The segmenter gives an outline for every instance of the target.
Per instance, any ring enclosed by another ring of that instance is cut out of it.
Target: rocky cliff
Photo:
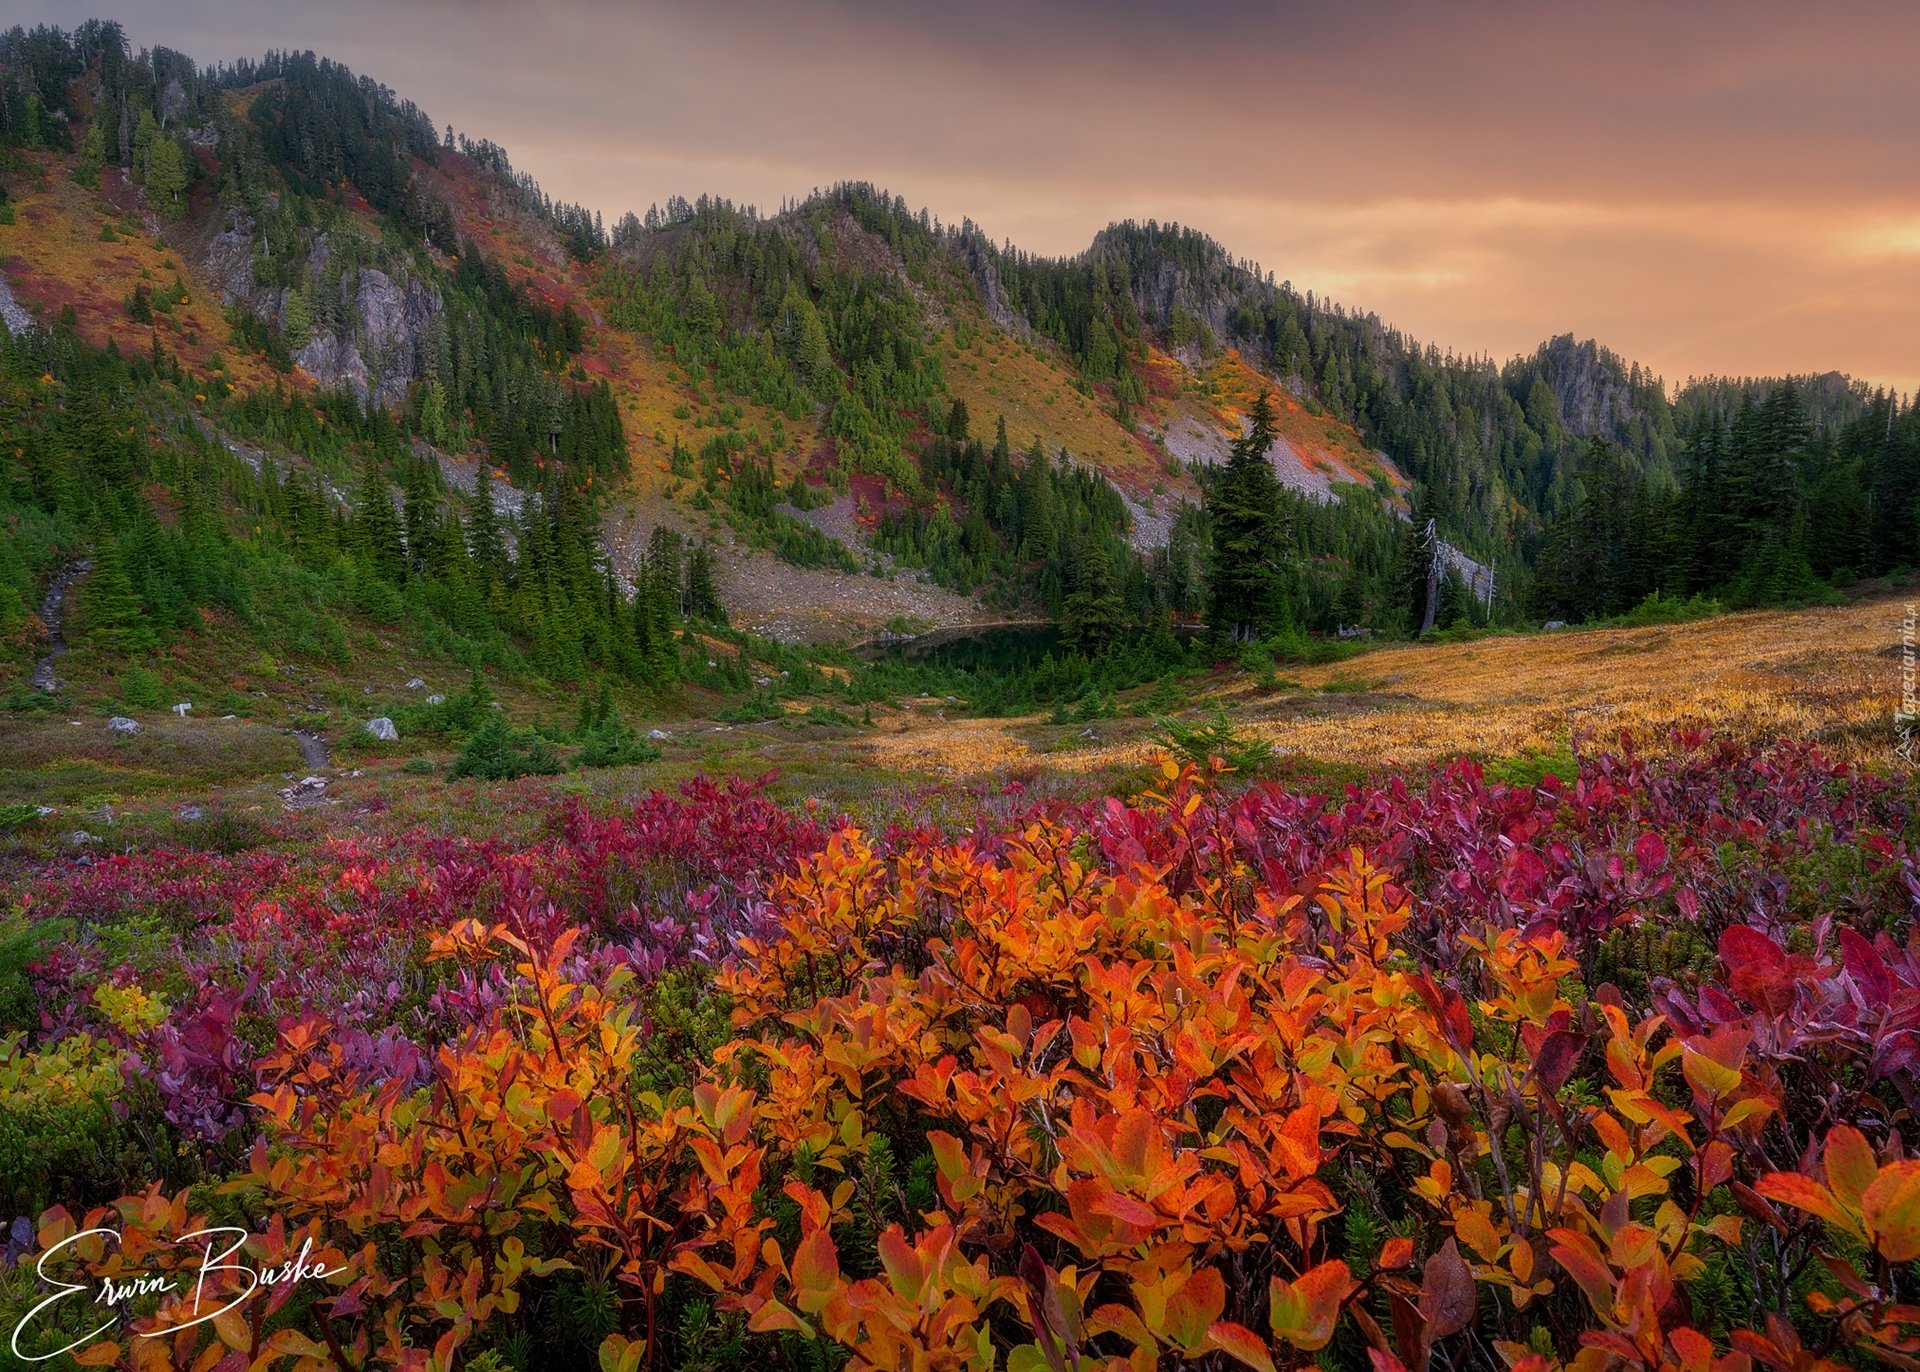
[[[315,234],[305,245],[304,278],[291,287],[264,287],[257,282],[254,222],[243,210],[230,211],[223,231],[210,240],[201,265],[218,289],[223,306],[243,308],[278,325],[293,347],[293,360],[324,388],[350,387],[361,402],[393,406],[403,403],[413,382],[424,374],[424,360],[445,312],[439,291],[411,274],[403,263],[367,264],[365,245],[354,243],[342,254],[326,233]]]

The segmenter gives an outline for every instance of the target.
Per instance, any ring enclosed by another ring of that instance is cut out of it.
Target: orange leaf
[[[1252,1331],[1240,1325],[1226,1321],[1216,1321],[1208,1328],[1208,1338],[1214,1347],[1259,1372],[1275,1372],[1270,1352],[1263,1341]]]
[[[1170,1341],[1193,1357],[1206,1351],[1209,1326],[1218,1319],[1225,1306],[1225,1285],[1217,1269],[1207,1268],[1194,1273],[1180,1290],[1168,1299],[1160,1332]]]
[[[1382,1270],[1397,1270],[1411,1265],[1415,1247],[1411,1238],[1403,1237],[1396,1237],[1389,1240],[1383,1247],[1376,1264]]]
[[[1852,1216],[1847,1213],[1825,1187],[1798,1173],[1771,1173],[1761,1179],[1755,1189],[1764,1198],[1790,1205],[1817,1215],[1854,1237],[1865,1241],[1865,1236]]]
[[[1849,1126],[1842,1124],[1831,1128],[1825,1143],[1825,1170],[1829,1187],[1833,1195],[1850,1210],[1859,1210],[1864,1193],[1874,1180],[1878,1170],[1878,1164],[1871,1147],[1863,1135]]]
[[[1276,1335],[1304,1351],[1313,1352],[1325,1347],[1330,1340],[1344,1301],[1359,1287],[1344,1261],[1334,1260],[1317,1266],[1290,1283],[1275,1277],[1270,1282],[1271,1323]]]
[[[837,1252],[828,1229],[817,1229],[803,1238],[797,1247],[791,1265],[793,1281],[798,1293],[797,1302],[804,1312],[815,1313],[829,1302],[840,1284]]]
[[[1110,1194],[1100,1198],[1090,1207],[1094,1213],[1118,1219],[1135,1226],[1151,1228],[1156,1224],[1158,1217],[1155,1211],[1141,1202],[1130,1197],[1117,1194]]]
[[[749,1331],[760,1333],[787,1330],[797,1332],[808,1338],[814,1337],[812,1327],[779,1302],[770,1300],[752,1315],[748,1323]]]
[[[926,1266],[905,1238],[901,1226],[893,1225],[880,1235],[877,1245],[880,1258],[886,1269],[896,1293],[911,1302],[918,1302],[928,1274]]]
[[[1861,1208],[1867,1226],[1873,1233],[1875,1246],[1882,1255],[1893,1263],[1906,1263],[1920,1256],[1920,1160],[1902,1160],[1881,1169],[1862,1197]]]

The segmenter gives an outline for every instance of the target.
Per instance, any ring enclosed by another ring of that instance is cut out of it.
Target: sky
[[[496,142],[552,196],[617,215],[705,192],[768,209],[839,180],[871,180],[949,222],[969,217],[995,238],[1046,256],[1077,254],[1108,221],[1151,218],[1194,226],[1298,287],[1365,310],[1441,349],[1505,359],[1563,332],[1594,339],[1677,384],[1691,376],[1843,372],[1910,393],[1920,385],[1920,7],[1901,0],[1569,4],[1360,0],[1333,4],[1055,0],[883,3],[878,0],[716,0],[679,4],[585,0],[8,0],[9,18],[71,25],[90,15],[121,20],[135,46],[166,44],[205,62],[307,47],[379,80],[462,133]]]

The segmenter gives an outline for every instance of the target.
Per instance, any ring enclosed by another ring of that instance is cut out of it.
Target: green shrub
[[[124,703],[131,707],[149,709],[163,709],[167,703],[165,686],[158,672],[136,665],[130,666],[120,673],[118,680],[119,693]]]
[[[0,1037],[0,1206],[11,1207],[10,1213],[34,1215],[57,1201],[75,1207],[114,1190],[119,1180],[122,1132],[110,1103],[121,1087],[118,1052],[86,1035],[71,1036],[50,1047],[30,1051],[21,1032]]]
[[[1169,715],[1173,712],[1186,706],[1188,702],[1187,692],[1180,686],[1176,677],[1170,673],[1157,678],[1153,690],[1140,705],[1139,712],[1150,716],[1159,717]]]
[[[56,919],[33,923],[17,917],[11,923],[0,923],[0,1036],[11,1030],[40,1028],[40,1008],[28,966],[42,959],[53,946],[73,935],[72,921]]]
[[[741,723],[763,722],[783,718],[785,711],[779,700],[768,691],[758,690],[748,696],[738,705],[716,714],[716,718],[724,722]]]
[[[1349,676],[1341,672],[1318,689],[1323,693],[1336,694],[1365,694],[1378,688],[1382,683],[1376,680]]]
[[[391,755],[400,752],[402,745],[400,741],[384,741],[373,735],[365,724],[360,724],[332,745],[334,753],[367,756]]]
[[[20,802],[0,805],[0,832],[4,832],[36,822],[40,817],[40,806],[30,803]]]
[[[418,757],[408,759],[401,769],[406,773],[412,775],[431,775],[434,769],[434,764],[430,759]]]
[[[661,754],[658,748],[638,736],[632,728],[615,716],[600,723],[588,732],[574,761],[578,768],[596,768],[633,765],[659,760]]]
[[[1530,751],[1517,757],[1491,760],[1484,765],[1483,774],[1487,779],[1513,787],[1537,787],[1547,775],[1553,775],[1560,781],[1570,783],[1578,777],[1578,764],[1570,749],[1564,747],[1554,752]]]
[[[531,775],[556,775],[566,768],[548,743],[531,729],[510,729],[496,711],[471,737],[459,757],[448,769],[447,780],[453,781],[468,777],[484,780],[510,780]]]
[[[1204,767],[1216,756],[1236,772],[1248,773],[1256,771],[1273,758],[1273,746],[1262,740],[1244,738],[1238,735],[1222,709],[1216,710],[1213,720],[1204,727],[1194,728],[1170,718],[1155,720],[1160,732],[1156,740],[1179,759]]]

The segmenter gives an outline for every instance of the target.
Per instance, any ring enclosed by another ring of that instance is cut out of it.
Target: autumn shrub
[[[122,1184],[122,1134],[112,1104],[120,1083],[118,1057],[108,1045],[81,1034],[41,1048],[28,1048],[23,1033],[0,1034],[0,1205],[11,1207],[9,1213],[36,1213],[62,1199],[99,1192],[103,1185]]]
[[[557,805],[535,843],[343,836],[272,871],[209,870],[171,900],[181,946],[207,968],[159,1018],[130,990],[73,1008],[73,985],[134,986],[76,940],[38,964],[51,1023],[110,1041],[153,1077],[182,1136],[212,1140],[261,1263],[309,1246],[329,1279],[207,1328],[172,1294],[134,1312],[95,1365],[321,1367],[799,1368],[1143,1372],[1160,1367],[1621,1372],[1808,1372],[1911,1360],[1920,1314],[1907,1298],[1920,1252],[1920,1160],[1911,1159],[1920,1003],[1911,781],[1857,774],[1804,746],[1754,753],[1692,738],[1670,759],[1585,755],[1575,776],[1507,786],[1470,763],[1322,797],[1263,783],[1228,791],[1201,767],[1171,763],[1139,801],[1037,806],[1007,825],[873,834],[781,810],[753,786],[700,783],[617,810]],[[192,1264],[172,1239],[210,1221],[215,1193],[154,1188],[82,1220],[49,1210],[38,1245],[109,1220],[125,1233],[118,1253],[76,1251],[61,1271]],[[49,911],[111,920],[136,862],[45,896]]]

